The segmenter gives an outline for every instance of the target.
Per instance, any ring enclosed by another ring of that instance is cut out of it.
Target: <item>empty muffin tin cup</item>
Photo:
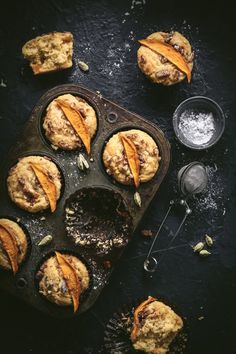
[[[195,96],[181,102],[179,106],[176,109],[173,116],[173,126],[177,139],[184,145],[194,150],[202,150],[210,148],[218,142],[222,135],[225,128],[225,116],[220,106],[212,99],[202,96]],[[193,122],[190,125],[188,119]]]

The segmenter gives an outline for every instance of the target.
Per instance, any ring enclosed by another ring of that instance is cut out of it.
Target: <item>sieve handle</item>
[[[164,252],[158,261],[154,256],[151,256],[152,251],[157,239],[157,237],[159,234],[175,202],[176,201],[172,200],[171,199],[169,207],[165,216],[164,217],[162,222],[157,232],[151,245],[146,258],[143,266],[145,271],[152,273],[155,272],[160,262],[164,257]],[[181,199],[179,203],[185,207],[185,214],[177,230],[172,238],[169,243],[167,248],[169,248],[172,244],[178,235],[189,214],[192,212],[188,205],[186,201]]]

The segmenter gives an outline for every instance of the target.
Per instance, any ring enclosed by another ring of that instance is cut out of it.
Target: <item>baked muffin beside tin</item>
[[[183,322],[180,316],[179,316],[167,305],[153,297],[150,297],[140,304],[134,311],[134,320],[131,335],[131,340],[135,349],[141,351],[148,353],[164,354],[167,353],[170,345],[183,326]]]
[[[59,148],[63,150],[71,150],[80,149],[84,146],[80,135],[76,131],[58,103],[60,101],[65,102],[73,110],[79,113],[83,120],[85,126],[91,139],[93,138],[96,132],[97,128],[97,118],[96,113],[93,107],[85,100],[81,97],[70,94],[63,94],[54,99],[48,106],[46,110],[46,113],[43,119],[43,127],[46,137],[50,142],[53,146]]]
[[[143,352],[151,354],[179,353],[180,354],[188,353],[188,348],[187,344],[188,338],[188,332],[186,326],[181,317],[169,306],[165,304],[165,302],[149,296],[144,300],[136,300],[135,303],[124,305],[116,311],[107,323],[105,329],[104,338],[104,342],[107,352],[112,354],[121,353],[127,353],[134,354],[138,352]]]
[[[140,164],[139,179],[141,183],[146,182],[152,179],[156,173],[159,167],[159,162],[161,159],[157,145],[154,140],[150,135],[143,131],[136,129],[132,129],[130,130],[122,131],[115,134],[110,138],[105,147],[103,154],[103,161],[107,174],[116,180],[116,181],[125,185],[130,185],[134,184],[134,179],[130,168],[128,159],[126,155],[124,145],[123,147],[121,136],[125,135],[135,146]]]
[[[62,184],[61,181],[61,175],[59,170],[55,163],[51,161],[48,157],[38,156],[28,156],[26,157],[20,158],[18,163],[10,169],[7,181],[8,193],[12,201],[24,210],[34,213],[44,210],[50,207],[54,212],[55,204],[53,209],[50,202],[50,196],[47,191],[47,186],[50,192],[50,188],[54,189],[51,195],[53,199],[54,205],[60,196]],[[40,183],[38,176],[36,175],[37,171],[42,174],[47,185]]]
[[[0,221],[0,267],[8,270],[12,270],[14,274],[18,271],[18,269],[21,264],[25,259],[27,252],[28,246],[28,242],[27,237],[23,229],[19,225],[19,224],[14,221],[5,218],[1,218]]]
[[[149,79],[155,83],[162,84],[166,86],[172,85],[180,82],[186,78],[186,74],[182,71],[174,64],[168,60],[165,56],[142,44],[138,50],[137,55],[138,65],[140,69]],[[191,46],[189,42],[183,35],[175,31],[170,33],[166,32],[157,32],[153,33],[147,37],[147,40],[152,40],[160,42],[172,47],[177,53],[177,55],[181,55],[185,65],[190,72],[190,76],[193,66],[194,54],[192,50]]]

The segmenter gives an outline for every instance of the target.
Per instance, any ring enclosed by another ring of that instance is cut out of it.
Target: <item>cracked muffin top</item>
[[[43,126],[47,139],[55,146],[61,149],[66,150],[73,150],[82,148],[83,144],[81,137],[76,131],[71,123],[67,118],[65,114],[58,103],[59,102],[63,102],[74,111],[78,111],[89,136],[91,138],[95,135],[97,128],[97,118],[96,113],[93,107],[87,103],[84,99],[78,96],[74,96],[70,94],[64,94],[56,98],[48,105],[45,116],[43,120]]]
[[[56,207],[56,201],[59,199],[61,191],[61,176],[58,168],[55,163],[51,161],[48,157],[36,156],[29,156],[19,159],[18,163],[10,169],[7,181],[8,192],[11,200],[21,208],[27,211],[34,213],[44,210],[50,207],[53,212]],[[37,176],[37,170],[41,174]],[[54,206],[52,210],[52,201]]]
[[[159,150],[153,138],[145,132],[140,130],[134,129],[130,130],[124,131],[115,134],[110,138],[105,147],[103,154],[103,160],[106,171],[109,175],[113,177],[116,181],[126,185],[134,184],[134,178],[125,150],[124,146],[122,142],[121,136],[124,135],[132,142],[137,153],[137,158],[139,161],[139,182],[146,182],[152,179],[156,173],[159,167],[159,162],[161,158],[159,154]]]
[[[180,82],[186,78],[186,74],[164,56],[146,46],[143,45],[142,44],[138,50],[137,55],[138,65],[140,69],[149,79],[155,83],[162,84],[167,86],[175,84]],[[159,42],[164,43],[172,47],[177,53],[181,54],[182,58],[190,71],[192,71],[193,65],[194,54],[192,50],[191,46],[189,42],[183,35],[178,32],[154,32],[146,38],[152,40],[156,40]]]
[[[74,300],[76,302],[76,306],[75,310],[77,310],[79,303],[79,298],[85,291],[89,286],[90,279],[88,271],[86,267],[82,261],[74,255],[66,254],[55,252],[56,254],[47,259],[41,266],[39,270],[36,275],[36,279],[38,280],[39,284],[39,292],[44,296],[50,301],[60,306],[69,306],[74,304]],[[69,267],[69,272],[64,269],[61,263],[62,260],[66,266]],[[75,276],[74,281],[71,277]]]

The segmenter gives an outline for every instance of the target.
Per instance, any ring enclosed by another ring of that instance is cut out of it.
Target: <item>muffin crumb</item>
[[[22,53],[26,59],[30,61],[30,65],[35,75],[56,71],[69,68],[72,66],[73,44],[73,37],[72,33],[68,32],[53,32],[35,38],[25,43],[22,49]]]

